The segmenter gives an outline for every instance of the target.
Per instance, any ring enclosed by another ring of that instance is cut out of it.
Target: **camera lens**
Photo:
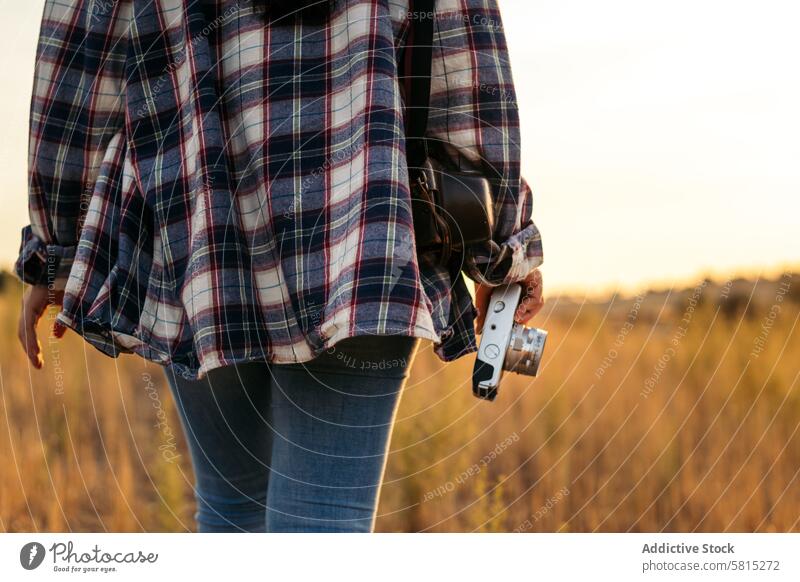
[[[503,367],[507,371],[536,377],[541,360],[547,335],[547,331],[536,328],[529,328],[519,324],[514,324]]]

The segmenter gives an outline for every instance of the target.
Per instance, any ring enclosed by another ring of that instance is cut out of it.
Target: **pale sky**
[[[796,34],[800,4],[794,0],[731,1],[715,0],[603,0],[500,0],[513,63],[523,124],[523,170],[535,193],[534,217],[543,233],[545,251],[544,275],[549,291],[589,292],[680,284],[705,274],[747,274],[800,265],[800,66],[800,35]],[[17,254],[20,228],[27,223],[26,176],[27,119],[36,38],[43,0],[0,0],[0,63],[4,77],[0,105],[5,114],[0,137],[0,182],[4,209],[0,216],[0,266],[10,266]]]

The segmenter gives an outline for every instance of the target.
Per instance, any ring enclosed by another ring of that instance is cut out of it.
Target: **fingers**
[[[543,280],[541,272],[538,269],[533,271],[522,283],[523,287],[523,293],[519,305],[515,314],[515,320],[517,323],[524,324],[534,317],[542,308],[544,304],[543,289]]]
[[[41,315],[45,307],[38,304],[40,303],[37,291],[32,287],[24,294],[18,329],[18,338],[28,358],[33,366],[37,369],[41,369],[43,365],[43,357],[41,351],[41,347],[36,334],[36,325]]]
[[[475,325],[476,333],[481,333],[485,320],[493,288],[483,285],[476,285],[476,297],[475,304],[478,311],[478,314]]]
[[[46,286],[30,286],[23,295],[22,305],[18,327],[18,338],[31,364],[37,369],[41,369],[44,363],[41,346],[37,336],[36,327],[41,317],[50,303],[60,306],[63,302],[63,291],[50,292]],[[62,337],[67,329],[61,323],[56,322],[53,327],[53,333],[56,338]]]
[[[520,283],[524,289],[514,318],[516,323],[525,324],[542,310],[544,303],[542,273],[538,269],[531,272],[525,280]],[[475,325],[476,333],[482,333],[489,304],[494,288],[477,284],[475,303],[478,313]]]
[[[52,333],[55,338],[59,339],[63,337],[67,329],[62,323],[56,320],[53,325]]]

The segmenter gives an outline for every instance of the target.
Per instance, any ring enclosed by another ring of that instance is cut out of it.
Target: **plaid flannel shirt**
[[[493,182],[497,221],[492,243],[470,249],[462,264],[450,270],[415,252],[404,144],[402,97],[396,61],[411,19],[431,16],[412,13],[405,0],[339,0],[326,26],[291,20],[267,24],[249,0],[46,0],[37,55],[31,114],[29,183],[30,226],[25,228],[16,273],[27,283],[65,288],[65,302],[57,319],[108,355],[131,351],[195,379],[217,367],[254,360],[284,363],[308,361],[348,336],[400,334],[433,340],[437,354],[447,362],[475,350],[474,307],[461,272],[492,286],[521,280],[543,260],[539,233],[531,220],[531,191],[520,175],[519,122],[502,23],[495,0],[443,0],[437,3],[429,138],[443,143],[447,153],[483,169]]]

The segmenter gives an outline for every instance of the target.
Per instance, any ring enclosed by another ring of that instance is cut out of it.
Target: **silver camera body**
[[[514,316],[522,294],[522,288],[520,284],[498,286],[492,293],[473,370],[473,393],[476,397],[490,401],[495,399],[503,372],[507,371],[536,377],[541,360],[547,336],[547,331],[535,328],[530,328],[514,322]]]

